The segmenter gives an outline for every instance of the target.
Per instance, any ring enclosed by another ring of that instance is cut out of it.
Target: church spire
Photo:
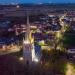
[[[30,28],[29,17],[28,12],[27,14],[27,22],[26,33],[26,40],[30,41],[28,40],[31,40],[29,38],[30,32]]]

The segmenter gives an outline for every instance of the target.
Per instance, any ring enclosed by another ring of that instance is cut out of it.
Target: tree
[[[75,35],[74,34],[65,32],[64,34],[63,41],[64,46],[67,48],[71,46],[74,46],[75,44]]]

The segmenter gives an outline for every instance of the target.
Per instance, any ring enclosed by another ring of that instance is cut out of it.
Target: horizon
[[[59,5],[62,4],[60,5],[67,4],[65,5],[70,4],[75,4],[75,3],[0,3],[0,5],[30,5],[28,4],[33,5]]]

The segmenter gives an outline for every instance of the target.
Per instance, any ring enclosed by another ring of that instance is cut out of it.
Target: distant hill
[[[71,8],[75,8],[75,3],[67,3],[61,4],[53,3],[49,3],[39,4],[28,3],[24,4],[2,4],[4,5],[0,4],[0,6],[16,6],[17,5],[27,7],[35,7],[33,6],[38,7],[36,6],[40,7],[38,6],[44,7],[42,6],[51,7],[57,7],[55,8],[61,7],[59,8],[64,7]]]

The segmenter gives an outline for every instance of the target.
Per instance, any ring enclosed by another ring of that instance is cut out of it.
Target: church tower
[[[29,16],[27,14],[27,24],[26,28],[27,26],[26,31],[25,39],[23,41],[23,56],[25,64],[32,64],[33,60],[35,57],[34,42],[34,38],[32,38],[32,31],[30,29]]]

